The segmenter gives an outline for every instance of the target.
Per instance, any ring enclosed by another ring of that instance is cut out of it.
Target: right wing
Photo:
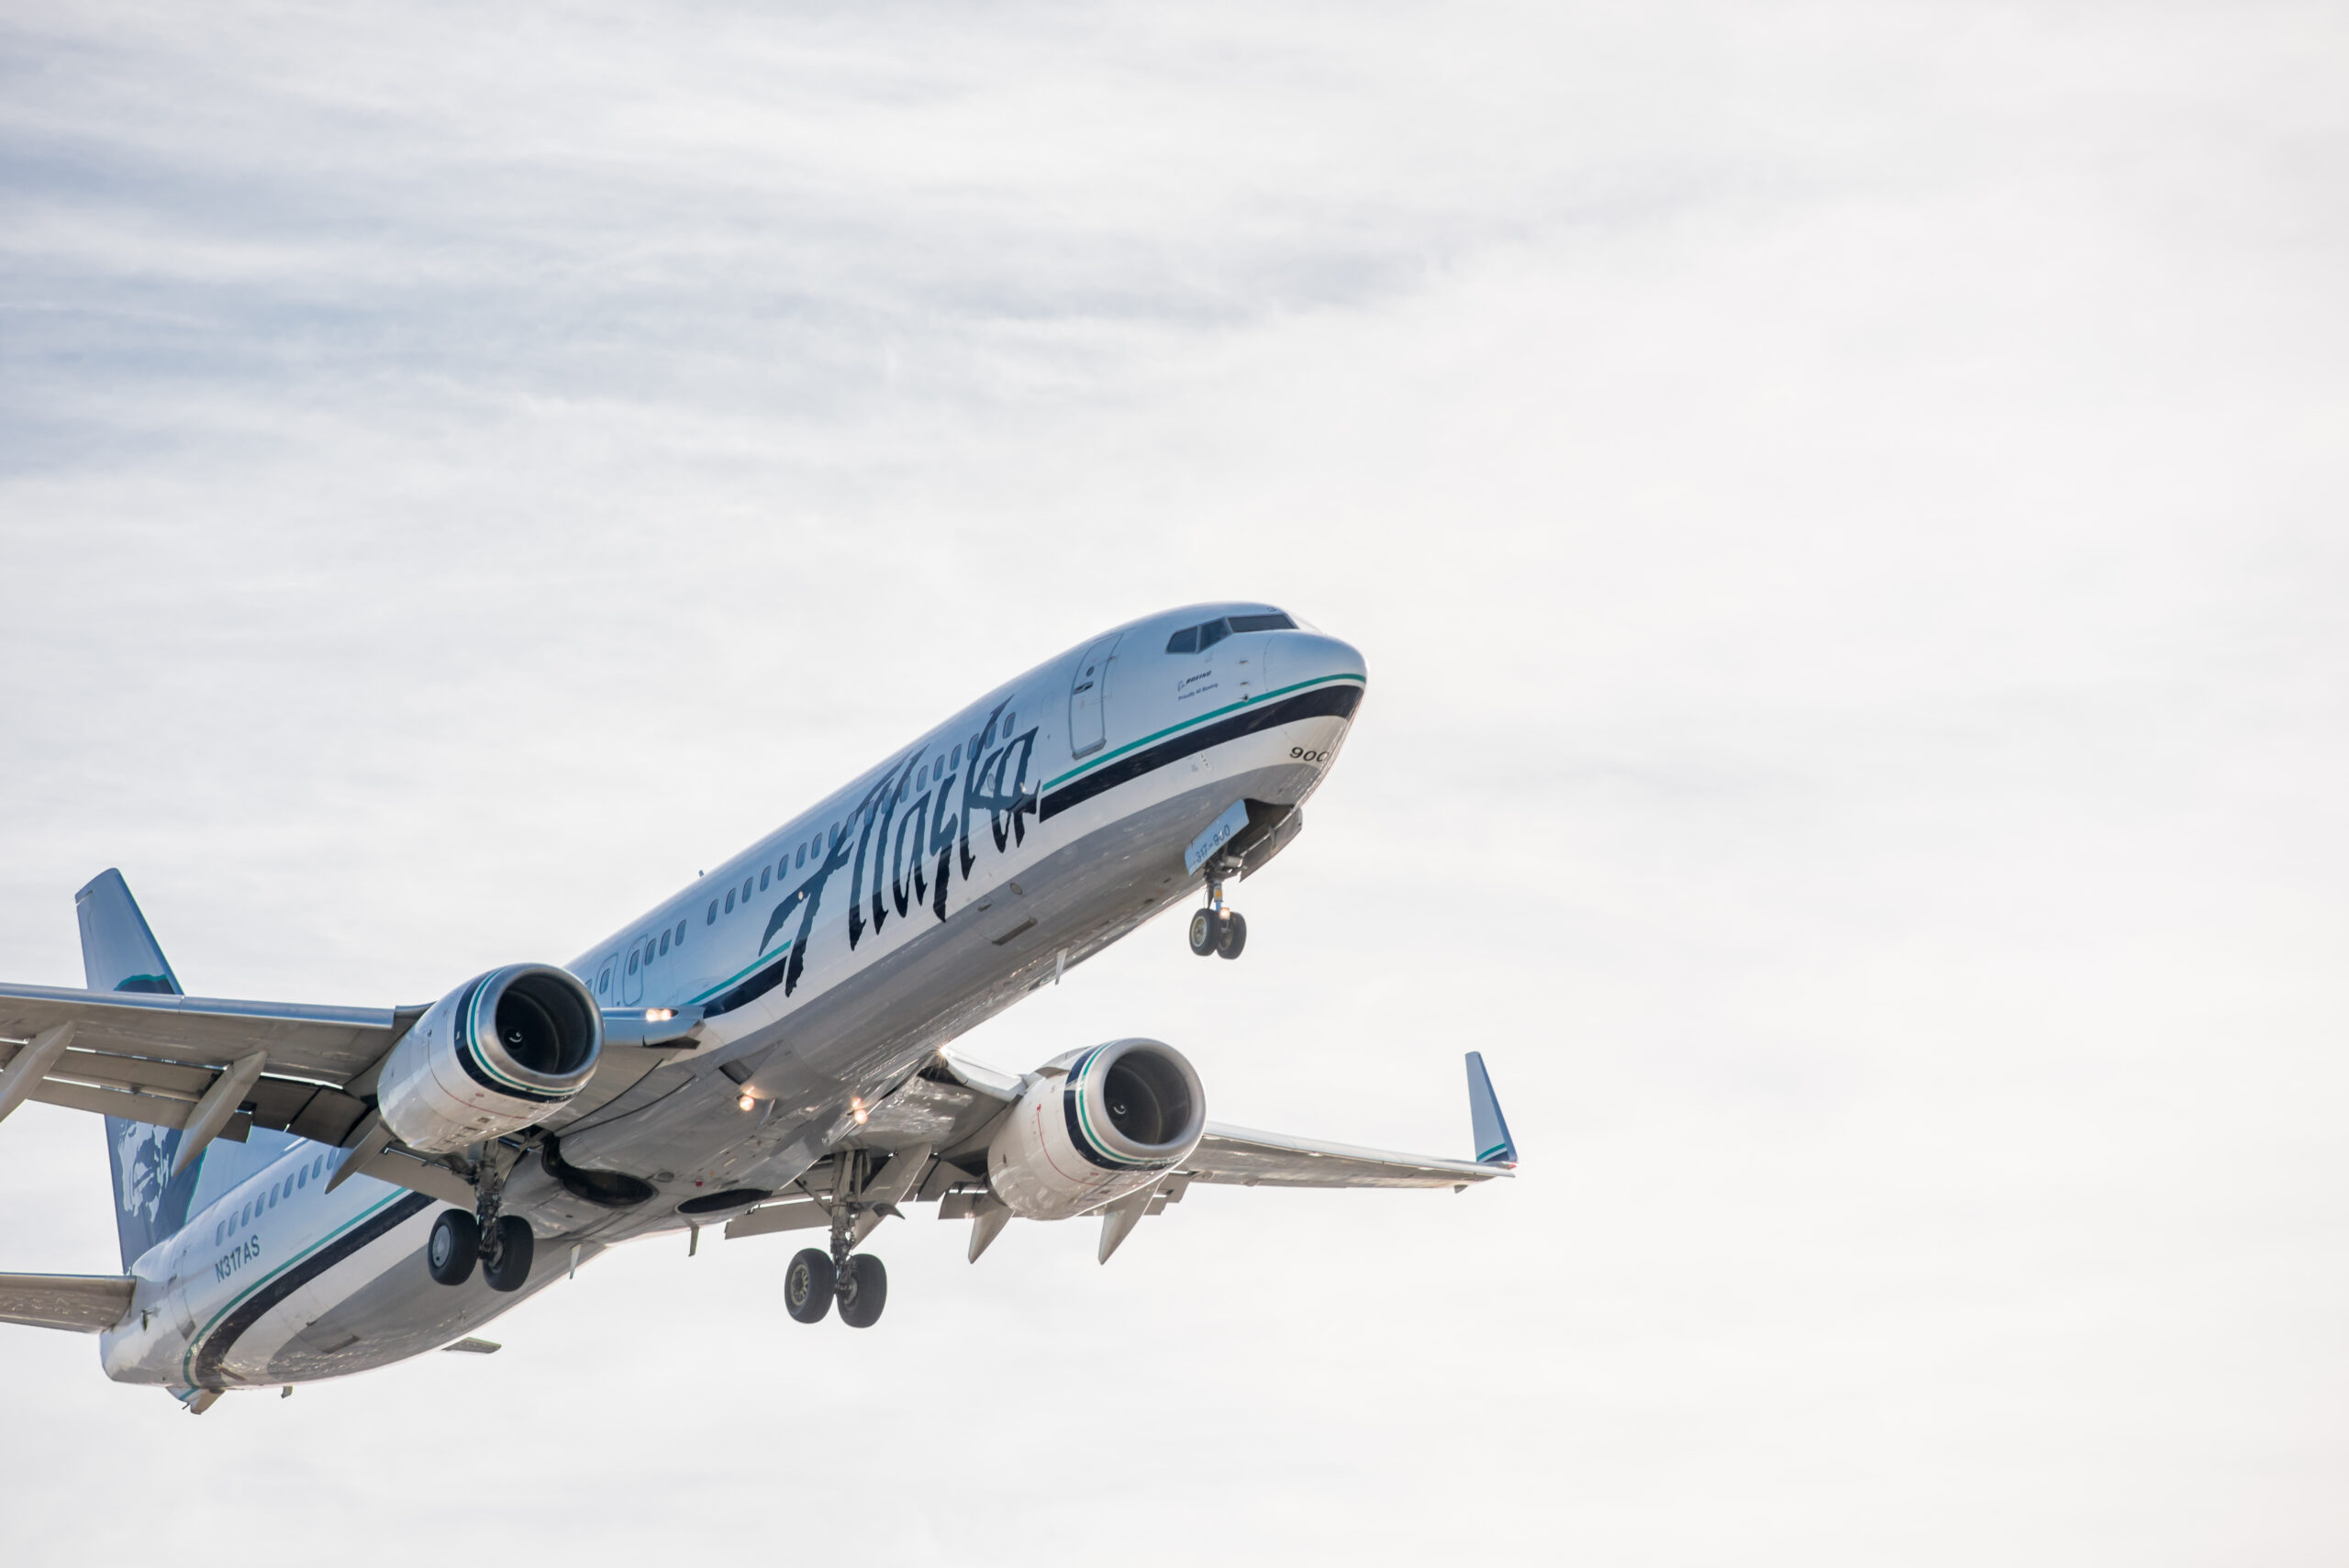
[[[1350,1187],[1424,1188],[1464,1185],[1514,1174],[1508,1166],[1390,1152],[1209,1123],[1194,1154],[1175,1173],[1176,1178],[1218,1184],[1332,1188]]]

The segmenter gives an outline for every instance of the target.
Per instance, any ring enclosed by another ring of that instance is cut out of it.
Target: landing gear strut
[[[495,1145],[475,1166],[476,1211],[470,1215],[455,1207],[443,1212],[436,1221],[427,1245],[428,1270],[436,1283],[454,1287],[469,1280],[478,1261],[485,1281],[493,1290],[509,1294],[527,1283],[534,1255],[534,1235],[526,1219],[500,1215],[504,1181],[512,1162],[501,1162]]]
[[[1191,951],[1200,958],[1218,953],[1227,960],[1236,960],[1243,951],[1246,940],[1246,918],[1224,906],[1223,875],[1229,868],[1218,863],[1208,868],[1207,906],[1196,913],[1189,923],[1188,939]]]
[[[858,1217],[864,1206],[853,1201],[838,1201],[832,1206],[829,1251],[806,1248],[794,1256],[786,1273],[785,1296],[787,1313],[796,1320],[807,1324],[822,1320],[837,1298],[841,1321],[853,1328],[868,1328],[877,1322],[886,1303],[887,1285],[885,1267],[876,1256],[853,1251]],[[873,1206],[881,1212],[895,1214],[894,1207]],[[857,1169],[861,1169],[861,1156],[853,1156]]]

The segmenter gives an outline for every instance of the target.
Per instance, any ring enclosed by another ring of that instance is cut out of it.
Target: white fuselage
[[[519,1293],[434,1284],[420,1255],[441,1202],[360,1174],[326,1192],[336,1151],[299,1140],[139,1260],[133,1318],[102,1340],[109,1376],[187,1388],[284,1384],[347,1374],[458,1340],[614,1242],[686,1226],[678,1206],[718,1194],[779,1190],[858,1132],[859,1118],[953,1038],[1196,892],[1184,848],[1238,800],[1291,807],[1317,788],[1342,744],[1365,682],[1362,657],[1346,643],[1303,629],[1240,632],[1200,652],[1166,651],[1182,628],[1220,617],[1274,614],[1267,606],[1196,606],[1119,628],[1005,684],[582,954],[568,966],[607,1008],[705,1006],[702,1046],[688,1058],[634,1075],[601,1066],[584,1092],[545,1122],[567,1166],[633,1175],[658,1195],[620,1209],[575,1197],[533,1160],[518,1168],[504,1199],[538,1234],[537,1266]]]

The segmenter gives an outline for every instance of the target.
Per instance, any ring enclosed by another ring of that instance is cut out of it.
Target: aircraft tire
[[[493,1290],[508,1293],[518,1290],[528,1279],[533,1259],[534,1237],[527,1221],[516,1216],[507,1216],[497,1221],[501,1253],[494,1264],[484,1264],[484,1280]]]
[[[1223,959],[1235,960],[1241,956],[1246,942],[1246,924],[1244,917],[1234,911],[1226,911],[1215,939],[1214,949]]]
[[[802,1324],[820,1321],[829,1311],[836,1287],[836,1269],[828,1252],[810,1247],[796,1254],[787,1269],[785,1284],[785,1307],[790,1317]]]
[[[429,1272],[436,1283],[448,1286],[462,1285],[471,1277],[479,1256],[480,1231],[475,1216],[452,1207],[443,1212],[436,1221],[428,1241],[427,1257]]]
[[[878,1258],[870,1254],[857,1253],[851,1258],[848,1288],[841,1293],[841,1318],[849,1326],[861,1329],[873,1326],[880,1318],[885,1304],[887,1287],[885,1268]]]
[[[1217,924],[1211,912],[1206,909],[1196,912],[1189,924],[1188,939],[1191,951],[1197,956],[1206,957],[1214,952],[1217,947]]]

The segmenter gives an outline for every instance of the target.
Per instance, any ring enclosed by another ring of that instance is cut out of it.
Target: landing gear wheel
[[[880,1318],[885,1304],[887,1286],[885,1268],[877,1257],[859,1252],[849,1260],[850,1267],[839,1286],[841,1319],[851,1327],[862,1329],[873,1326]]]
[[[1208,957],[1217,950],[1217,923],[1210,910],[1202,909],[1195,913],[1189,924],[1188,932],[1189,947],[1196,956]]]
[[[445,1286],[462,1285],[471,1276],[480,1254],[480,1229],[474,1216],[454,1208],[444,1211],[438,1218],[429,1238],[427,1252],[428,1268],[434,1281]]]
[[[527,1220],[510,1215],[497,1220],[498,1247],[494,1257],[484,1261],[484,1277],[492,1289],[505,1294],[518,1290],[529,1278],[534,1251],[534,1237]]]
[[[786,1273],[785,1295],[787,1314],[797,1322],[811,1324],[821,1320],[829,1313],[836,1289],[836,1272],[830,1256],[820,1249],[804,1249],[793,1257]]]
[[[1223,959],[1235,960],[1241,956],[1246,941],[1246,923],[1244,917],[1235,911],[1225,910],[1222,915],[1215,938],[1215,950]]]

